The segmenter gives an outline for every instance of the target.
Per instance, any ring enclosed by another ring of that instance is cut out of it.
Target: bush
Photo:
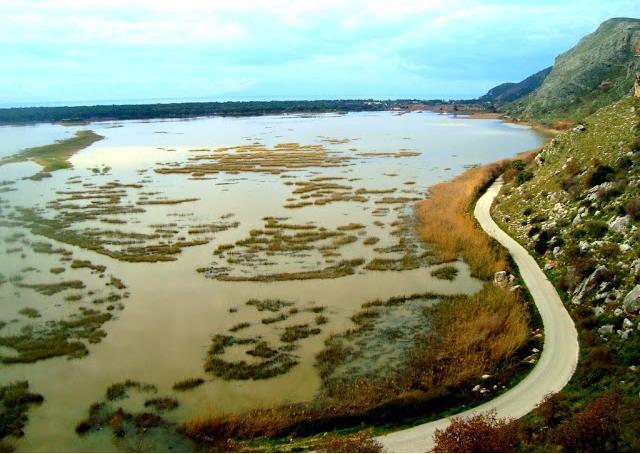
[[[435,445],[434,452],[513,452],[518,443],[518,429],[517,422],[513,420],[498,419],[494,410],[485,414],[478,414],[468,419],[452,418],[451,424],[444,430],[436,430],[434,437]]]
[[[615,172],[613,168],[607,165],[598,164],[595,168],[589,170],[589,171],[585,177],[585,182],[589,188],[603,183],[611,180]]]
[[[592,220],[585,223],[585,227],[588,234],[593,237],[597,238],[601,238],[607,233],[608,229],[608,225],[603,221]]]
[[[516,180],[518,184],[521,184],[532,179],[533,177],[533,173],[528,170],[524,170],[519,172],[516,176]]]
[[[624,206],[625,213],[631,216],[635,220],[640,220],[640,197],[635,197],[627,202]]]
[[[518,171],[523,171],[526,165],[525,162],[519,159],[517,159],[511,162],[511,167],[512,167]]]
[[[569,452],[617,452],[620,435],[619,423],[619,400],[614,396],[608,395],[591,402],[583,411],[558,426],[556,433],[557,441]]]
[[[545,230],[540,232],[534,246],[535,251],[540,255],[544,255],[547,250],[549,246],[549,240],[551,236],[549,232]]]

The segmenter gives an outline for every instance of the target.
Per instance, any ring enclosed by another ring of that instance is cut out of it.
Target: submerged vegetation
[[[188,452],[193,451],[193,447],[187,438],[181,434],[177,425],[165,417],[165,412],[173,410],[179,405],[178,401],[171,397],[164,397],[145,399],[138,409],[130,402],[122,403],[121,400],[129,399],[126,389],[134,390],[140,393],[155,393],[158,389],[153,385],[129,380],[125,382],[111,385],[106,393],[107,399],[93,404],[89,407],[88,417],[77,424],[75,430],[78,435],[85,437],[104,430],[110,431],[114,437],[114,441],[119,448],[125,451],[139,450],[165,452],[169,451]]]
[[[275,314],[261,319],[261,325],[268,326],[275,332],[279,332],[280,344],[272,346],[259,335],[244,337],[239,337],[223,334],[217,334],[213,336],[204,366],[205,371],[226,380],[263,380],[287,373],[300,362],[298,356],[293,353],[298,346],[298,341],[320,334],[321,329],[317,327],[310,327],[308,323],[291,325],[281,327],[283,321],[301,316],[303,312],[295,306],[293,302],[276,299],[266,299],[262,300],[250,299],[244,305],[258,312],[266,311]],[[246,359],[225,359],[225,354],[230,347],[248,345],[250,347],[245,351]],[[317,314],[316,321],[317,326],[324,324],[329,320],[326,316],[320,315],[326,308],[322,306],[309,306],[303,311]],[[247,322],[238,322],[229,331],[234,333],[240,330],[248,330],[252,325]],[[239,313],[236,309],[233,313]]]
[[[44,399],[42,395],[30,392],[28,381],[19,381],[5,385],[0,386],[0,448],[4,452],[13,452],[13,447],[4,441],[5,437],[10,436],[18,438],[24,435],[23,429],[28,420],[27,412],[32,405],[38,405],[42,403]]]

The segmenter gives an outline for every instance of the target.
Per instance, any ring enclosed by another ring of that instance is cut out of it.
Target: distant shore
[[[486,107],[471,100],[457,101],[405,99],[399,100],[370,100],[335,100],[289,101],[202,102],[79,106],[33,107],[16,107],[0,109],[0,125],[11,125],[43,123],[84,124],[97,121],[183,119],[212,116],[252,116],[286,114],[312,114],[375,111],[393,111],[408,112],[422,110],[427,110],[439,113],[451,113],[468,114],[487,111]]]

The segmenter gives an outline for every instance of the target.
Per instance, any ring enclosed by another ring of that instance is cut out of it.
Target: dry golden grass
[[[430,308],[432,329],[424,343],[413,351],[412,369],[416,371],[421,388],[428,391],[440,388],[448,388],[457,386],[480,376],[501,362],[508,359],[526,343],[529,337],[529,324],[530,320],[527,307],[516,293],[487,283],[482,291],[472,296],[450,298]]]
[[[416,207],[416,214],[420,224],[418,234],[423,240],[436,246],[438,257],[441,261],[455,261],[461,254],[470,266],[473,275],[485,279],[491,278],[495,272],[504,270],[506,266],[506,257],[504,252],[494,246],[491,239],[478,227],[469,209],[479,192],[498,176],[509,162],[503,161],[482,167],[470,169],[452,180],[438,184],[430,188],[431,197],[418,203]]]

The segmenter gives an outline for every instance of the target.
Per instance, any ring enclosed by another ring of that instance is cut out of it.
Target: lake
[[[351,316],[367,301],[429,292],[440,296],[476,292],[481,286],[462,261],[453,263],[459,272],[454,280],[439,279],[430,273],[440,266],[414,235],[413,204],[427,195],[427,187],[462,173],[465,168],[502,159],[542,145],[546,138],[529,127],[492,120],[445,116],[426,112],[379,112],[369,113],[269,116],[238,118],[215,117],[186,120],[102,122],[83,126],[41,125],[0,127],[1,157],[72,136],[77,130],[90,129],[106,138],[72,156],[73,169],[60,170],[37,182],[28,178],[40,169],[32,161],[0,166],[3,259],[0,265],[0,319],[6,323],[0,334],[52,340],[66,336],[65,350],[33,362],[20,360],[26,353],[0,342],[2,384],[28,379],[31,391],[44,395],[43,405],[31,409],[25,436],[15,444],[20,451],[106,451],[127,449],[104,431],[80,437],[73,431],[92,403],[102,400],[109,385],[129,379],[156,386],[158,396],[176,396],[180,405],[167,416],[177,423],[199,415],[224,414],[312,399],[323,385],[314,360],[329,336],[352,328]],[[190,391],[174,392],[174,383],[199,376],[206,381]],[[372,361],[401,360],[402,341]],[[133,393],[123,406],[139,406],[145,397]],[[405,325],[413,316],[407,312],[396,321]],[[263,376],[246,379],[245,372]],[[244,362],[244,371],[231,367]]]

